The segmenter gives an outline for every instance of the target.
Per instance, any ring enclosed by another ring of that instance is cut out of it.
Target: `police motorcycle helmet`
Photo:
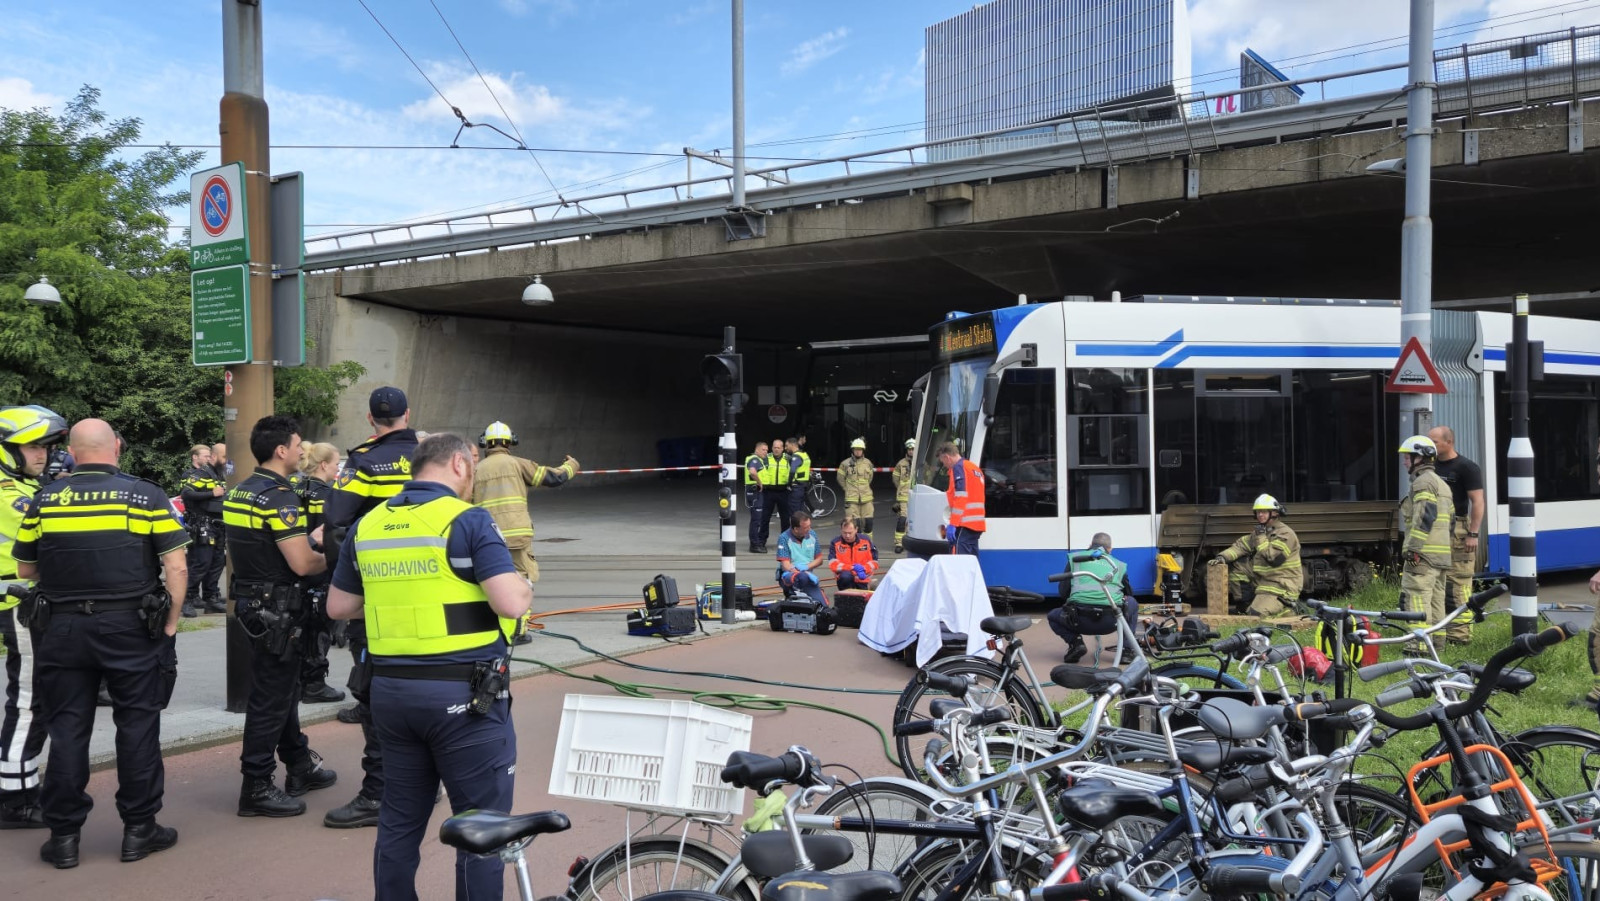
[[[493,421],[485,430],[480,440],[480,446],[486,447],[499,443],[508,446],[516,446],[519,442],[517,435],[504,423],[500,421]]]
[[[23,475],[24,461],[21,451],[21,446],[35,444],[48,446],[58,444],[67,438],[68,427],[64,418],[45,407],[33,405],[0,408],[0,469],[8,475],[18,477]]]

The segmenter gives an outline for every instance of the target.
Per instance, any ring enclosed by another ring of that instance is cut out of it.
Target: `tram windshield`
[[[938,446],[946,442],[954,442],[965,457],[970,451],[981,412],[984,378],[993,359],[987,358],[973,358],[936,366],[930,373],[923,402],[924,412],[920,419],[914,463],[917,482],[943,490],[946,478],[937,461]]]

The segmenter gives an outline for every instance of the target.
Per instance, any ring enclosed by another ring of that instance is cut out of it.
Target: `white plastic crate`
[[[749,715],[687,701],[568,694],[565,698],[549,787],[551,795],[617,804],[651,810],[739,815],[744,809],[743,791],[720,781],[720,772],[733,750],[749,751],[753,720]]]

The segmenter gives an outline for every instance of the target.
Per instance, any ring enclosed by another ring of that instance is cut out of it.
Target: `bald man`
[[[1471,592],[1479,554],[1481,527],[1485,512],[1485,485],[1481,466],[1456,451],[1454,430],[1447,426],[1436,426],[1427,434],[1439,449],[1435,464],[1435,473],[1450,486],[1454,500],[1451,528],[1452,565],[1447,577],[1446,610],[1454,610],[1464,605]],[[1465,644],[1470,641],[1471,631],[1470,619],[1463,617],[1452,622],[1445,632],[1450,644]]]
[[[78,866],[80,830],[94,803],[86,791],[89,778],[89,741],[94,724],[97,688],[104,678],[110,694],[116,731],[118,788],[115,803],[124,825],[121,860],[130,863],[176,844],[177,830],[156,823],[164,791],[164,769],[160,751],[160,715],[176,678],[175,635],[180,611],[171,598],[183,596],[188,584],[184,550],[189,541],[161,487],[117,470],[118,440],[107,423],[90,418],[73,427],[68,441],[77,465],[73,473],[40,489],[25,515],[13,551],[19,577],[36,580],[41,600],[33,624],[41,633],[35,668],[51,746],[41,792],[43,819],[52,835],[40,850],[41,859],[61,870]],[[101,514],[86,520],[79,514],[87,504]]]

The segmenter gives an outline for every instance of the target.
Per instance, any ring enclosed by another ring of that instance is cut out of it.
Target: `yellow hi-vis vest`
[[[363,583],[366,626],[370,650],[374,657],[421,656],[453,653],[489,645],[499,634],[509,640],[516,633],[517,621],[496,616],[481,585],[457,578],[451,570],[446,547],[452,522],[473,506],[451,495],[416,505],[394,507],[384,502],[366,514],[359,522],[354,536],[356,559]]]

